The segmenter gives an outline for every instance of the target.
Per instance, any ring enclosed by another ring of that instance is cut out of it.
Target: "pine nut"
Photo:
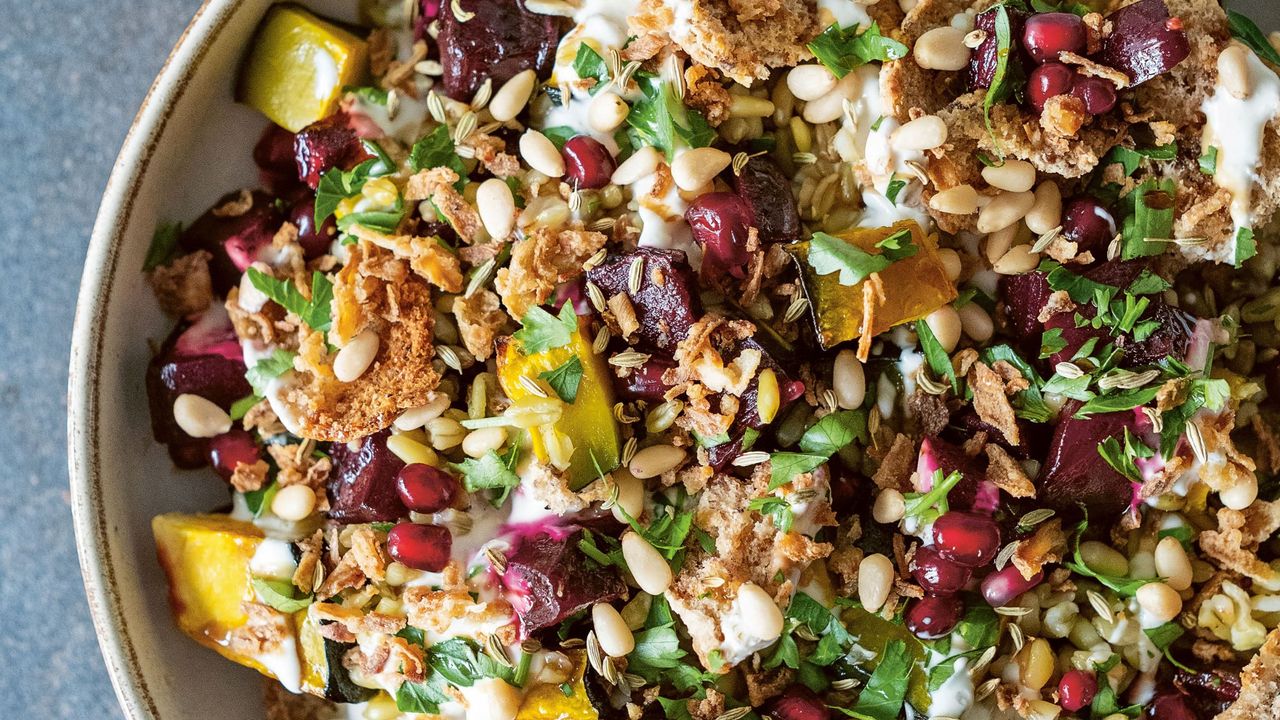
[[[887,600],[895,575],[894,563],[883,554],[876,553],[864,557],[859,565],[857,580],[859,599],[868,612],[877,612]]]
[[[524,161],[535,170],[551,178],[563,177],[565,170],[563,158],[553,142],[540,132],[531,128],[523,134],[519,142],[519,149]]]
[[[976,303],[970,302],[957,310],[964,334],[980,344],[984,343],[993,336],[994,328],[992,319],[985,309]]]
[[[521,692],[500,678],[486,678],[475,681],[472,687],[472,692],[467,693],[467,708],[466,717],[470,720],[515,720],[520,708],[522,697]]]
[[[1035,202],[1035,195],[1030,192],[1003,192],[998,195],[981,210],[977,223],[977,228],[980,233],[990,233],[998,231],[1013,225],[1026,216]]]
[[[757,380],[757,410],[759,418],[763,423],[767,424],[773,421],[780,406],[780,393],[776,375],[772,369],[766,368],[759,372]]]
[[[948,136],[948,129],[944,121],[936,115],[925,115],[908,122],[894,131],[890,138],[890,144],[896,149],[902,151],[921,151],[934,149],[944,144]]]
[[[1096,541],[1085,541],[1080,544],[1081,556],[1087,566],[1096,572],[1108,575],[1121,577],[1129,575],[1129,560],[1122,554],[1104,543]]]
[[[1019,678],[1022,684],[1032,690],[1037,691],[1044,687],[1049,681],[1056,667],[1055,656],[1049,642],[1042,638],[1038,638],[1026,644],[1023,649],[1014,657],[1019,669]]]
[[[842,117],[844,110],[844,100],[856,97],[859,91],[859,73],[855,71],[850,73],[836,83],[835,87],[829,92],[813,100],[806,103],[802,116],[807,122],[816,125],[837,120]]]
[[[1016,275],[1026,273],[1035,269],[1039,263],[1039,255],[1031,251],[1030,246],[1023,244],[1014,247],[996,262],[992,269],[998,274],[1007,275]]]
[[[616,168],[611,178],[611,183],[620,186],[630,185],[655,172],[663,158],[660,152],[651,146],[646,146],[636,152]]]
[[[1128,560],[1128,565],[1129,569],[1128,576],[1133,579],[1138,579],[1153,580],[1157,580],[1153,553],[1145,550],[1139,550],[1132,555]]]
[[[955,250],[948,248],[940,248],[937,253],[938,259],[943,266],[949,280],[954,283],[960,278],[963,270],[963,264],[959,255]]]
[[[1029,700],[1026,720],[1057,720],[1061,715],[1063,711],[1062,707],[1046,700],[1038,700]],[[1117,713],[1116,714],[1107,716],[1104,720],[1126,719],[1127,716]]]
[[[644,538],[632,530],[622,536],[621,545],[624,558],[636,584],[644,591],[652,595],[662,594],[670,586],[673,577],[671,569],[665,558]]]
[[[473,458],[481,458],[491,451],[496,451],[504,445],[508,438],[507,430],[502,427],[488,427],[474,430],[467,434],[461,444],[464,453]]]
[[[1166,583],[1176,591],[1180,592],[1189,589],[1193,581],[1193,572],[1190,561],[1181,543],[1175,538],[1170,536],[1160,540],[1154,552],[1154,559],[1157,575],[1164,578]]]
[[[928,326],[945,351],[951,353],[956,347],[961,336],[962,327],[958,312],[950,305],[944,305],[928,315],[925,319]]]
[[[1234,98],[1242,100],[1247,99],[1252,93],[1248,56],[1249,50],[1236,43],[1230,43],[1220,54],[1217,59],[1217,67],[1220,83]]]
[[[618,489],[617,500],[611,511],[616,520],[626,524],[626,514],[633,518],[639,517],[644,508],[645,483],[636,478],[625,468],[617,468],[611,475]]]
[[[396,430],[407,431],[421,428],[431,421],[441,416],[450,406],[452,401],[446,394],[439,393],[425,405],[404,411],[393,423]]]
[[[630,113],[630,106],[614,92],[601,92],[592,99],[588,109],[588,122],[592,129],[598,132],[605,133],[611,133],[622,124]]]
[[[1031,232],[1038,236],[1047,233],[1061,224],[1063,207],[1061,192],[1055,181],[1047,180],[1040,183],[1034,191],[1035,200],[1025,219],[1027,225]]]
[[[1135,595],[1135,599],[1147,616],[1144,626],[1159,625],[1169,622],[1176,618],[1182,609],[1182,600],[1177,591],[1164,582],[1153,582],[1139,587]]]
[[[962,184],[936,193],[929,201],[930,208],[941,212],[959,215],[970,215],[978,210],[979,196],[975,188],[967,184]]]
[[[989,234],[984,243],[984,254],[989,263],[993,265],[1011,249],[1017,238],[1019,227],[1011,224],[1008,228]]]
[[[467,433],[458,421],[449,417],[439,417],[426,422],[425,428],[432,447],[440,451],[445,451],[458,446]]]
[[[628,465],[632,475],[641,480],[659,476],[680,466],[686,457],[686,453],[684,449],[665,444],[660,444],[643,448],[636,453]]]
[[[743,618],[752,629],[752,634],[762,640],[773,640],[781,635],[784,625],[784,618],[782,612],[769,594],[759,586],[752,582],[746,582],[739,587],[737,597],[738,610]]]
[[[371,329],[366,329],[353,338],[339,350],[333,361],[333,372],[338,380],[345,383],[354,381],[363,375],[373,362],[380,347],[380,339],[377,333]]]
[[[732,156],[726,152],[712,147],[703,147],[687,150],[677,155],[671,166],[672,178],[680,189],[688,191],[698,190],[708,184],[721,172],[731,164]]]
[[[283,487],[278,490],[271,503],[271,512],[285,521],[297,522],[310,516],[316,505],[316,496],[314,491],[306,485],[296,484]]]
[[[836,87],[838,80],[826,67],[820,64],[798,65],[788,72],[786,86],[797,99],[804,101],[812,101],[824,96]]]
[[[388,450],[406,464],[425,464],[435,466],[439,466],[439,458],[433,449],[419,442],[406,434],[392,434],[386,441]]]
[[[1024,160],[1008,159],[1001,165],[984,167],[982,174],[983,178],[991,186],[1004,191],[1020,193],[1030,191],[1035,184],[1036,170],[1032,164]]]
[[[1253,503],[1258,495],[1258,485],[1255,477],[1243,477],[1234,485],[1218,493],[1220,501],[1230,510],[1243,510]]]
[[[192,394],[181,394],[174,400],[173,413],[175,421],[184,433],[194,438],[211,438],[229,431],[232,426],[232,420],[226,411],[208,399]]]
[[[964,45],[965,31],[951,26],[942,26],[927,31],[918,38],[913,49],[913,56],[917,64],[924,69],[947,71],[957,71],[968,67],[971,55],[970,50]]]
[[[773,115],[775,108],[773,102],[767,99],[744,94],[731,96],[731,104],[729,112],[730,117],[749,118],[764,118]]]
[[[528,69],[517,74],[507,81],[494,95],[489,104],[489,110],[495,121],[506,123],[516,118],[525,107],[533,91],[536,80],[536,72],[532,69]]]
[[[624,657],[632,652],[635,647],[634,635],[620,614],[611,604],[601,602],[594,605],[592,609],[592,617],[593,627],[601,648],[609,657]]]
[[[892,488],[887,488],[879,492],[874,503],[872,512],[874,521],[884,524],[896,523],[904,517],[905,511],[905,498],[901,492]]]
[[[515,202],[510,186],[503,180],[491,177],[480,185],[476,193],[476,203],[483,224],[490,237],[495,240],[503,240],[511,234],[515,221]]]
[[[850,349],[844,349],[839,352],[834,360],[832,385],[840,408],[848,410],[859,408],[865,399],[866,384],[864,367],[857,357],[855,352]]]

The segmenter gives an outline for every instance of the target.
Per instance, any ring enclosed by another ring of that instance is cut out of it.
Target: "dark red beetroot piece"
[[[249,210],[241,215],[218,217],[212,210],[238,199],[238,193],[232,193],[222,197],[217,203],[182,232],[178,243],[185,252],[204,250],[211,254],[210,269],[215,292],[221,296],[238,283],[241,273],[256,259],[260,250],[270,245],[274,236],[285,220],[270,196],[260,191],[253,191],[253,203]]]
[[[616,166],[616,162],[606,147],[598,141],[588,136],[577,136],[567,141],[561,151],[565,166],[565,180],[576,187],[583,189],[598,189],[608,185]]]
[[[969,568],[940,556],[935,547],[926,545],[917,549],[911,561],[910,568],[913,576],[927,593],[938,595],[952,594],[964,588],[973,575]]]
[[[1183,695],[1184,699],[1200,719],[1217,717],[1239,698],[1241,690],[1241,682],[1239,674],[1228,670],[1216,669],[1193,673],[1177,668],[1174,673],[1173,684]]]
[[[229,481],[239,464],[252,465],[261,459],[260,451],[252,435],[241,428],[234,428],[228,432],[208,440],[208,461],[211,467],[225,480]]]
[[[317,188],[321,177],[325,172],[335,167],[347,170],[370,158],[356,132],[350,125],[350,118],[344,113],[336,113],[305,128],[297,134],[294,144],[294,156],[299,179],[313,189]]]
[[[542,533],[522,538],[507,555],[507,567],[502,578],[508,597],[520,618],[522,633],[526,635],[558,624],[570,616],[599,602],[607,602],[626,596],[626,587],[613,568],[599,566],[592,562],[577,548],[582,536],[581,531],[569,532],[563,537]]]
[[[238,340],[227,316],[220,306],[216,306],[194,324],[177,326],[147,367],[146,384],[153,435],[158,442],[167,444],[173,461],[181,468],[201,467],[206,461],[210,442],[206,439],[191,438],[179,427],[173,417],[173,405],[179,395],[192,394],[208,399],[226,410],[236,401],[251,394],[252,390],[244,376],[246,369]]]
[[[682,251],[640,247],[630,253],[612,255],[587,272],[587,279],[600,287],[606,298],[619,293],[626,293],[632,302],[640,327],[637,333],[642,345],[672,353],[679,342],[685,338],[693,324],[702,312],[694,273]],[[629,288],[630,265],[636,257],[643,258],[645,265],[639,292],[632,294]],[[654,281],[655,270],[663,277],[664,284],[660,285]]]
[[[906,627],[916,636],[923,639],[937,639],[946,635],[957,625],[964,612],[964,605],[961,599],[956,595],[936,596],[927,595],[920,599],[913,601],[906,611],[904,618]]]
[[[1004,306],[1004,312],[1010,334],[1020,340],[1032,339],[1038,344],[1043,328],[1037,316],[1048,302],[1052,292],[1044,273],[1036,271],[1020,275],[1002,276],[999,283],[999,294]]]
[[[996,30],[997,9],[993,8],[976,15],[975,28],[985,33],[985,39],[972,53],[967,74],[967,85],[970,90],[987,88],[991,86],[997,68],[999,47]],[[1011,31],[1011,48],[1005,77],[1016,78],[1025,77],[1024,59],[1026,56],[1022,49],[1020,40],[1028,13],[1008,8]]]
[[[1086,46],[1086,29],[1082,18],[1072,13],[1054,12],[1047,12],[1034,15],[1027,19],[1024,25],[1022,35],[1023,47],[1034,62],[1041,63],[1058,60],[1060,53],[1065,52],[1083,54]]]
[[[1072,400],[1063,407],[1040,478],[1038,496],[1049,506],[1068,516],[1078,516],[1080,503],[1087,508],[1091,521],[1100,527],[1105,527],[1128,509],[1133,498],[1133,487],[1130,481],[1107,464],[1097,450],[1099,444],[1111,436],[1123,441],[1125,428],[1137,434],[1140,430],[1136,410],[1097,414],[1081,419],[1073,417],[1082,404]]]
[[[425,464],[416,463],[407,465],[397,474],[396,487],[401,500],[408,509],[421,513],[437,513],[451,506],[459,490],[459,483],[453,475],[441,469]]]
[[[968,567],[981,567],[993,561],[1000,548],[1000,531],[995,522],[989,517],[953,510],[940,516],[933,525],[933,547],[943,558]]]
[[[549,76],[559,38],[558,17],[532,13],[525,8],[523,0],[458,0],[458,9],[473,16],[464,22],[460,21],[447,2],[439,13],[440,22],[438,39],[443,67],[443,85],[445,93],[456,100],[468,101],[487,78],[491,78],[495,90],[512,77],[532,67],[543,80]]]
[[[334,443],[330,450],[333,468],[328,481],[328,495],[330,502],[329,518],[341,523],[360,523],[393,521],[406,517],[408,512],[397,491],[397,475],[406,465],[387,448],[386,441],[390,434],[387,429],[358,441],[357,447],[353,449],[346,443]]]
[[[450,558],[452,539],[449,529],[438,525],[400,522],[388,534],[388,551],[393,559],[413,569],[430,572],[439,572],[448,565]]]
[[[317,232],[315,222],[315,210],[314,195],[308,194],[292,206],[288,219],[298,230],[298,242],[303,248],[306,259],[311,260],[328,253],[337,232],[336,222],[332,216],[326,219]]]
[[[755,221],[753,212],[745,200],[738,194],[726,192],[710,192],[700,196],[691,203],[685,214],[695,241],[702,247],[704,255],[701,270],[704,274],[717,275],[726,273],[736,278],[743,278],[750,256],[748,249],[749,230]]]
[[[802,685],[793,685],[786,689],[782,694],[771,701],[767,708],[767,715],[777,720],[830,720],[831,712],[822,699],[806,687]]]
[[[791,191],[791,180],[769,156],[758,156],[750,159],[738,174],[733,176],[734,188],[750,208],[762,245],[785,242],[793,242],[800,239],[800,222],[797,204]]]
[[[270,122],[253,149],[253,158],[259,169],[259,173],[263,184],[279,195],[298,185],[298,180],[294,155],[295,134]]]
[[[1039,456],[1041,450],[1047,447],[1048,436],[1044,425],[1029,422],[1018,417],[1015,422],[1019,429],[1019,445],[1010,444],[1000,430],[994,426],[985,422],[970,408],[962,408],[952,416],[950,428],[946,438],[960,445],[979,431],[987,433],[989,443],[998,444],[1018,460],[1024,460]]]
[[[634,400],[661,401],[665,394],[672,386],[662,380],[665,371],[675,367],[674,360],[658,357],[651,357],[645,364],[635,370],[625,378],[619,379],[615,382],[615,387],[624,398]]]
[[[1108,15],[1106,19],[1112,26],[1112,33],[1105,38],[1100,52],[1093,58],[1102,64],[1125,73],[1134,87],[1175,67],[1190,54],[1190,46],[1179,18],[1170,18],[1168,9],[1163,0],[1140,0]]]
[[[1017,597],[1040,584],[1043,579],[1043,572],[1036,573],[1031,579],[1024,578],[1018,568],[1012,562],[1003,568],[990,574],[982,580],[980,588],[983,596],[987,603],[993,607],[1005,607]]]
[[[1089,705],[1096,694],[1098,685],[1094,674],[1077,669],[1073,669],[1064,674],[1059,683],[1059,704],[1069,712],[1076,712]]]
[[[1058,62],[1049,62],[1031,71],[1028,80],[1027,93],[1028,101],[1037,112],[1041,112],[1050,98],[1070,93],[1077,79],[1077,72],[1069,66]]]
[[[1062,235],[1068,240],[1077,244],[1079,253],[1090,252],[1097,258],[1104,257],[1107,249],[1117,232],[1117,225],[1111,212],[1095,198],[1088,196],[1080,196],[1068,200],[1063,206]]]
[[[922,479],[927,477],[931,483],[936,470],[941,470],[944,477],[956,471],[961,473],[962,479],[948,494],[949,505],[953,509],[964,510],[973,510],[976,503],[986,510],[989,503],[990,489],[994,489],[987,480],[984,472],[974,459],[967,456],[959,446],[954,445],[939,437],[926,437],[922,441],[917,467]]]
[[[1148,720],[1208,720],[1198,716],[1189,706],[1184,696],[1175,691],[1158,695],[1145,708],[1142,717]]]

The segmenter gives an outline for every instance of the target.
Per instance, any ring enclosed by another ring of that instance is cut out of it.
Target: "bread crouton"
[[[1238,699],[1225,711],[1217,716],[1217,720],[1254,720],[1258,718],[1269,718],[1280,717],[1280,629],[1272,631],[1259,651],[1241,673],[1241,690]]]

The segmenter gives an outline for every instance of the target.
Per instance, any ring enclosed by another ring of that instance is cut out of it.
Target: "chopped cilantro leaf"
[[[229,410],[229,414],[232,420],[240,420],[244,418],[252,407],[261,401],[261,397],[251,394],[234,402]]]
[[[554,316],[541,307],[537,306],[531,307],[521,320],[522,329],[514,333],[513,337],[520,343],[522,352],[526,355],[533,355],[549,349],[564,347],[572,341],[573,334],[577,329],[577,319],[572,303],[564,303],[558,316]]]
[[[1086,418],[1095,413],[1107,413],[1133,409],[1145,405],[1153,400],[1159,390],[1158,386],[1130,389],[1096,397],[1086,403],[1073,416],[1078,419]]]
[[[874,22],[864,31],[858,34],[857,27],[842,28],[835,22],[808,44],[808,48],[820,62],[838,78],[842,78],[856,68],[873,61],[885,62],[899,59],[906,56],[908,49],[905,45],[881,34],[879,24]]]
[[[1077,526],[1072,545],[1072,558],[1064,563],[1073,572],[1093,578],[1099,582],[1122,596],[1129,597],[1133,596],[1139,587],[1150,582],[1150,579],[1134,579],[1112,576],[1097,572],[1088,566],[1083,557],[1080,550],[1081,538],[1087,530],[1089,522],[1088,514],[1086,509],[1084,517]]]
[[[1063,350],[1067,347],[1067,342],[1063,336],[1063,330],[1057,327],[1048,329],[1042,334],[1039,358],[1046,359]]]
[[[348,171],[335,167],[328,170],[321,176],[316,192],[314,217],[315,227],[321,227],[326,219],[333,215],[338,206],[342,201],[359,193],[372,175],[373,168],[380,163],[376,158],[365,161]]]
[[[1129,148],[1122,146],[1115,146],[1101,162],[1103,167],[1113,164],[1120,164],[1126,177],[1133,175],[1145,159],[1168,161],[1176,158],[1179,149],[1175,141],[1168,144],[1153,148]]]

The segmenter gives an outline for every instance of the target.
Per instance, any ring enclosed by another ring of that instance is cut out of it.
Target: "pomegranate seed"
[[[1042,112],[1047,102],[1050,98],[1069,93],[1076,79],[1077,74],[1075,70],[1064,64],[1056,62],[1050,62],[1034,69],[1029,75],[1027,93],[1030,104],[1038,112]]]
[[[229,481],[239,463],[251,465],[261,459],[258,447],[251,434],[241,429],[233,429],[228,432],[211,439],[208,444],[208,462],[223,479]]]
[[[578,136],[566,141],[561,153],[565,163],[565,179],[581,189],[599,189],[608,184],[616,167],[615,161],[605,146],[593,138],[586,136]]]
[[[1064,207],[1062,225],[1062,233],[1065,239],[1077,244],[1080,254],[1090,250],[1096,256],[1100,255],[1108,246],[1117,233],[1117,227],[1114,217],[1102,204],[1092,197],[1082,196],[1069,200]]]
[[[1000,548],[1000,530],[992,519],[974,514],[957,511],[951,511],[942,515],[933,525],[933,544],[940,555],[949,560],[970,567],[980,567],[993,561]]]
[[[770,703],[767,715],[778,720],[829,720],[830,712],[824,702],[815,694],[804,686],[795,685],[790,687]]]
[[[436,525],[401,522],[390,531],[388,537],[388,550],[393,559],[413,569],[431,572],[438,572],[444,569],[449,562],[452,543],[451,534],[446,527]]]
[[[695,199],[686,212],[685,216],[690,225],[694,239],[702,246],[704,253],[703,267],[716,272],[726,272],[737,277],[742,277],[749,258],[747,247],[749,230],[754,221],[752,210],[745,200],[735,193],[721,192],[704,193]]]
[[[1077,669],[1073,669],[1064,674],[1059,684],[1059,704],[1069,712],[1076,712],[1090,704],[1097,691],[1097,681],[1094,674]]]
[[[1142,717],[1151,720],[1197,720],[1198,716],[1191,710],[1183,696],[1174,692],[1170,692],[1156,697],[1147,707]]]
[[[1180,17],[1171,17],[1166,21],[1165,26],[1168,31],[1180,31],[1184,29],[1184,23]]]
[[[1035,62],[1040,63],[1057,60],[1061,52],[1079,53],[1083,51],[1086,45],[1086,30],[1082,18],[1072,13],[1051,12],[1034,15],[1027,20],[1023,29],[1023,45],[1027,52]]]
[[[911,562],[911,573],[925,591],[937,595],[949,595],[961,590],[971,579],[972,573],[969,568],[942,557],[933,546],[923,546],[917,550]]]
[[[328,253],[332,243],[337,234],[336,222],[332,216],[326,219],[317,231],[314,220],[315,212],[314,198],[307,198],[294,205],[290,212],[289,222],[297,227],[297,239],[304,251],[305,258],[309,260],[317,258]]]
[[[922,639],[937,639],[946,635],[957,625],[963,614],[964,604],[956,595],[938,596],[927,595],[911,604],[907,610],[904,619],[906,626],[913,634]]]
[[[435,513],[451,506],[458,491],[458,482],[452,475],[438,468],[424,464],[410,464],[401,469],[397,476],[397,491],[407,509],[421,513]]]
[[[1084,103],[1086,111],[1091,115],[1096,116],[1104,114],[1110,111],[1115,107],[1117,100],[1116,87],[1109,81],[1102,78],[1085,76],[1077,79],[1071,91],[1073,95],[1081,99]]]
[[[1006,567],[987,576],[981,583],[981,591],[986,601],[993,607],[1002,607],[1007,605],[1020,595],[1038,585],[1043,579],[1043,572],[1036,573],[1030,580],[1023,577],[1020,571],[1014,564],[1010,563]]]

